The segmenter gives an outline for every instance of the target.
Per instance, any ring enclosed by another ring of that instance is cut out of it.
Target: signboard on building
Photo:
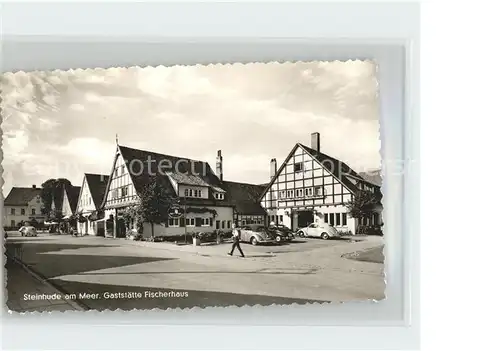
[[[179,218],[183,216],[184,216],[184,210],[181,206],[177,205],[171,205],[169,209],[168,210],[168,216],[171,218]]]

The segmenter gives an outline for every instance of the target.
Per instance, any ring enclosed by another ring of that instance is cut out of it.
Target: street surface
[[[359,243],[346,240],[297,239],[293,242],[277,246],[255,246],[241,244],[247,258],[240,258],[236,250],[233,257],[226,255],[232,244],[228,242],[220,245],[180,246],[170,243],[137,242],[121,239],[108,239],[90,236],[82,237],[42,234],[37,237],[23,237],[11,232],[7,241],[7,252],[21,260],[30,269],[84,308],[102,310],[119,308],[125,310],[137,309],[247,305],[262,305],[319,302],[327,301],[340,302],[359,300],[384,299],[384,285],[383,264],[358,261],[340,257],[344,254],[379,246],[384,242],[382,237],[363,237]],[[20,311],[38,307],[23,301],[24,294],[33,294],[44,289],[33,283],[33,277],[14,264],[9,264],[7,271],[8,307],[13,310]],[[55,309],[72,308],[67,304],[61,302]]]

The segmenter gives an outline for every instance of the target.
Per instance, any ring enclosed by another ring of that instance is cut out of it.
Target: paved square
[[[192,246],[177,246],[171,243],[134,242],[121,239],[106,239],[98,237],[74,237],[58,235],[44,235],[34,238],[10,237],[7,242],[7,250],[12,253],[17,243],[22,245],[22,262],[52,283],[63,293],[74,294],[73,298],[90,309],[137,309],[242,305],[305,303],[319,301],[337,302],[384,299],[384,285],[383,264],[358,261],[340,257],[346,253],[382,246],[383,239],[379,237],[365,237],[359,242],[344,240],[298,239],[294,242],[277,246],[260,246],[242,245],[246,258],[226,256],[231,244]],[[12,278],[8,282],[8,291],[17,293],[8,296],[13,309],[21,304],[18,300],[23,293],[32,293],[36,291],[22,291],[35,288],[21,284],[22,279],[16,269],[8,272]]]

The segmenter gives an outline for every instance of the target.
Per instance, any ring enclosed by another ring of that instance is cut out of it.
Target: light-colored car
[[[21,236],[25,236],[28,237],[33,236],[37,236],[37,232],[35,228],[36,227],[30,226],[22,226],[19,230],[19,231],[21,234]]]
[[[333,227],[325,223],[323,224],[313,223],[306,227],[300,228],[297,232],[297,234],[302,237],[319,237],[326,240],[331,238],[340,237],[340,235],[337,230]]]
[[[240,242],[246,242],[250,243],[254,245],[269,243],[276,243],[275,237],[265,226],[261,225],[248,225],[237,229],[241,230],[240,231]]]

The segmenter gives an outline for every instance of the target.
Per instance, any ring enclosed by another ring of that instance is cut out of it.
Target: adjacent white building
[[[46,217],[42,212],[41,188],[37,188],[35,184],[31,187],[13,187],[4,201],[3,212],[4,210],[4,226],[9,227],[18,227],[23,222],[28,222],[34,220],[38,222],[43,223]]]
[[[100,212],[99,210],[102,203],[109,178],[107,175],[85,173],[83,179],[76,209],[76,213],[80,215],[81,219],[77,222],[77,230],[80,235],[97,235],[104,236],[104,221],[99,221]]]
[[[372,191],[379,191],[378,186],[365,180],[344,163],[321,152],[320,147],[320,133],[312,133],[311,138],[311,148],[297,142],[278,170],[276,159],[271,159],[271,180],[261,196],[261,205],[268,213],[268,222],[272,221],[283,224],[295,230],[316,222],[324,222],[334,226],[338,231],[356,233],[357,221],[349,216],[348,211],[345,204],[350,201],[359,189],[366,189]],[[363,224],[380,224],[380,214],[376,213],[372,218],[366,220]]]

